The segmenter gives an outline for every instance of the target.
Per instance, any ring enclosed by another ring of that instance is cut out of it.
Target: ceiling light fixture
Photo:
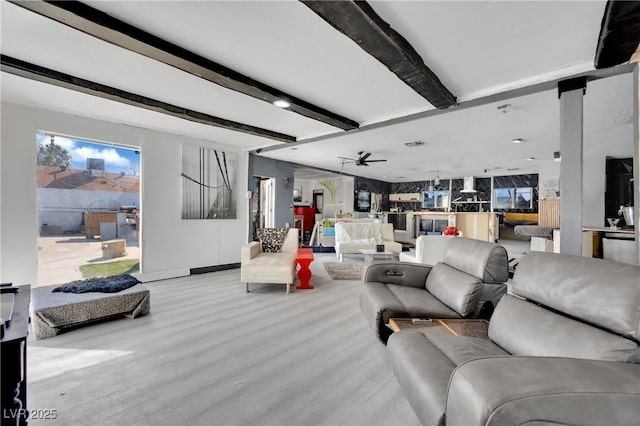
[[[285,99],[281,98],[278,98],[272,102],[274,106],[276,106],[280,108],[289,108],[291,105],[291,103]]]
[[[418,140],[418,141],[404,143],[405,146],[410,147],[416,147],[420,146],[425,145],[425,142],[421,141]]]
[[[525,159],[528,161],[533,161],[537,158],[533,157],[529,157]]]
[[[512,141],[512,143],[517,144],[519,144],[523,142],[523,139],[521,138],[514,138]]]

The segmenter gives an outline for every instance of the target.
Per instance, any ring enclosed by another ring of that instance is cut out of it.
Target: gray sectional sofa
[[[507,291],[506,283],[508,279],[509,271],[507,252],[503,247],[497,244],[473,239],[450,237],[445,249],[442,261],[433,266],[403,262],[376,263],[368,267],[363,274],[363,288],[359,301],[360,308],[372,329],[382,342],[386,341],[391,332],[387,325],[390,318],[428,317],[433,318],[453,318],[478,317],[486,313],[486,317],[490,316],[493,308]]]
[[[423,425],[599,425],[639,425],[640,419],[640,267],[597,259],[531,251],[521,259],[513,279],[512,294],[505,295],[498,304],[489,324],[489,339],[484,339],[423,331],[401,331],[390,336],[387,347],[390,363],[403,391]]]

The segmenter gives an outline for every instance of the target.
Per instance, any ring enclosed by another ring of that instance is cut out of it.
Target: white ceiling
[[[283,149],[260,153],[269,157],[336,171],[342,169],[338,156],[353,157],[361,150],[374,153],[371,158],[387,158],[387,163],[374,163],[369,167],[344,166],[347,173],[394,182],[469,175],[500,174],[534,172],[558,150],[558,98],[555,90],[528,95],[397,123],[394,118],[433,113],[433,106],[350,40],[297,1],[155,1],[86,2],[93,7],[205,57],[297,97],[358,122],[365,129],[347,132],[251,98],[87,35],[2,0],[1,9],[1,54],[197,111],[295,136],[300,140],[319,139],[293,148],[269,139],[200,124],[2,73],[2,101],[41,107],[169,132],[251,149],[279,146]],[[371,1],[372,8],[411,43],[460,103],[593,70],[593,60],[606,1],[566,2],[513,1],[509,2]],[[585,100],[585,155],[631,155],[632,84],[630,74],[589,83]],[[427,143],[423,147],[407,149],[403,144],[417,139]],[[512,104],[507,114],[498,111],[497,105]],[[509,141],[517,136],[526,140],[518,146]]]

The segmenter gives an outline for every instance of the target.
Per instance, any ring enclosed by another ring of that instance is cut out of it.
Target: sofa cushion
[[[426,328],[420,331],[435,346],[457,366],[467,361],[474,359],[491,356],[505,356],[509,355],[505,350],[501,348],[489,339],[476,337],[462,336],[457,336],[448,332],[444,333],[436,333],[434,329],[430,328]]]
[[[282,248],[284,242],[289,232],[289,228],[257,228],[257,236],[261,243],[263,252],[280,252]]]
[[[450,377],[457,366],[422,334],[415,331],[404,331],[390,335],[388,340],[387,351],[394,372],[403,392],[420,421],[424,425],[443,425],[446,401],[447,389]]]
[[[336,242],[337,252],[350,254],[348,253],[358,254],[360,249],[371,249],[375,248],[375,239],[371,239],[367,240],[352,240],[344,242]]]
[[[637,308],[640,298],[640,267],[606,260],[552,253],[530,252],[520,260],[513,279],[513,292],[518,295],[595,325],[640,341],[640,313]]]
[[[295,253],[284,252],[278,253],[261,253],[251,259],[251,261],[242,265],[241,272],[241,282],[278,283],[293,283],[296,264],[295,259]]]
[[[480,279],[451,267],[443,263],[438,263],[432,269],[427,278],[425,286],[427,290],[442,302],[462,316],[466,316],[473,312],[479,299],[482,286],[482,282]]]
[[[460,318],[460,316],[456,311],[451,309],[445,304],[433,295],[423,289],[403,285],[387,284],[388,291],[393,294],[402,305],[403,309],[404,315],[395,315],[402,317],[424,317],[428,316],[434,318]],[[383,318],[386,324],[391,317],[397,313],[387,309],[383,314]]]
[[[336,242],[342,242],[354,240],[368,240],[373,239],[374,243],[378,239],[382,239],[381,230],[381,224],[377,222],[337,222],[335,225],[335,230]]]
[[[545,308],[507,294],[501,300],[494,312],[489,325],[489,338],[513,355],[541,356],[552,357],[566,357],[607,361],[640,362],[638,345],[634,341],[591,326],[551,311]]]
[[[504,247],[493,243],[472,239],[457,237],[451,239],[444,250],[443,262],[461,271],[465,272],[478,278],[487,283],[502,283],[507,281],[509,277],[509,269],[507,252]]]

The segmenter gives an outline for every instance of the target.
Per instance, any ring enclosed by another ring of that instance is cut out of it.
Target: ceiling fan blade
[[[365,154],[360,157],[360,161],[365,161],[370,155],[371,157],[371,153],[369,152],[367,153],[363,153]]]
[[[356,162],[354,161],[358,161],[359,160],[355,159],[344,157],[336,157],[339,159],[352,161]]]
[[[388,160],[384,159],[379,159],[375,160],[368,160],[365,162],[385,162]]]

